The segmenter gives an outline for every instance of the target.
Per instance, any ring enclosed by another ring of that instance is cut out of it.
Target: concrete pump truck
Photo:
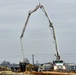
[[[63,60],[60,59],[60,55],[58,51],[58,49],[56,37],[54,28],[53,24],[48,15],[44,7],[40,2],[39,5],[36,6],[36,8],[28,12],[28,16],[25,23],[24,27],[22,31],[22,33],[20,37],[21,40],[23,36],[27,25],[29,19],[32,13],[33,13],[39,9],[40,8],[42,10],[46,17],[49,23],[49,25],[52,30],[52,32],[54,40],[56,52],[55,56],[56,58],[57,59],[53,61],[53,70],[55,71],[59,71],[60,70],[64,71],[66,68],[64,64]],[[23,60],[24,58],[24,53],[23,55]],[[23,52],[23,49],[22,50]]]

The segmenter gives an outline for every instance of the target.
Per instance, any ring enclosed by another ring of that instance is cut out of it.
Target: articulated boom
[[[47,13],[44,8],[42,4],[41,6],[40,2],[39,5],[36,6],[36,8],[28,12],[28,16],[25,23],[22,33],[20,37],[22,39],[23,36],[27,25],[29,19],[31,14],[38,10],[39,8],[43,11],[49,22],[49,26],[52,28],[54,41],[55,41],[56,54],[55,57],[56,55],[56,60],[60,60],[60,56],[58,52],[57,41],[56,40],[55,31],[52,23],[49,18]],[[22,48],[22,50],[23,50],[23,49]]]

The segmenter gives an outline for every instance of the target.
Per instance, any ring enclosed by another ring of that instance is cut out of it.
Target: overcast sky
[[[20,36],[25,23],[28,15],[28,11],[34,9],[39,3],[39,2],[43,5],[47,12],[51,20],[52,21],[55,28],[56,36],[59,50],[60,56],[61,54],[61,59],[62,59],[66,62],[76,62],[76,0],[0,0],[0,63],[5,60],[6,60],[12,63],[19,63],[19,61],[22,61],[22,54],[20,40]],[[43,10],[39,9],[37,11],[32,14],[29,20],[24,34],[23,41],[23,46],[24,50],[25,58],[28,58],[32,63],[32,54],[35,54],[35,62],[38,61],[39,63],[44,62],[49,62],[53,60],[55,60],[55,58],[54,54],[56,53],[55,48],[52,32],[49,26],[49,23],[46,17],[42,11]]]

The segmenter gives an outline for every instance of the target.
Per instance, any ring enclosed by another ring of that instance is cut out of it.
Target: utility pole
[[[32,63],[34,66],[34,54],[32,54]]]

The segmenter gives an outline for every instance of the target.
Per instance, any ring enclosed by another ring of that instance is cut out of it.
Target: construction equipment
[[[57,40],[56,39],[55,32],[53,24],[48,15],[44,7],[40,2],[39,5],[36,6],[36,8],[28,12],[28,16],[25,23],[24,27],[22,31],[22,33],[20,37],[20,38],[22,42],[22,38],[24,34],[28,21],[32,13],[33,13],[39,9],[40,8],[42,10],[49,22],[49,25],[51,29],[52,27],[52,31],[55,44],[56,54],[55,53],[56,59],[54,62],[55,64],[55,61],[58,62],[56,61],[60,61],[60,55],[58,51]],[[23,50],[23,45],[22,47],[22,52]],[[24,56],[23,54],[23,58],[24,60]]]
[[[64,60],[54,60],[53,63],[53,70],[56,71],[66,71],[66,67],[63,61]]]

